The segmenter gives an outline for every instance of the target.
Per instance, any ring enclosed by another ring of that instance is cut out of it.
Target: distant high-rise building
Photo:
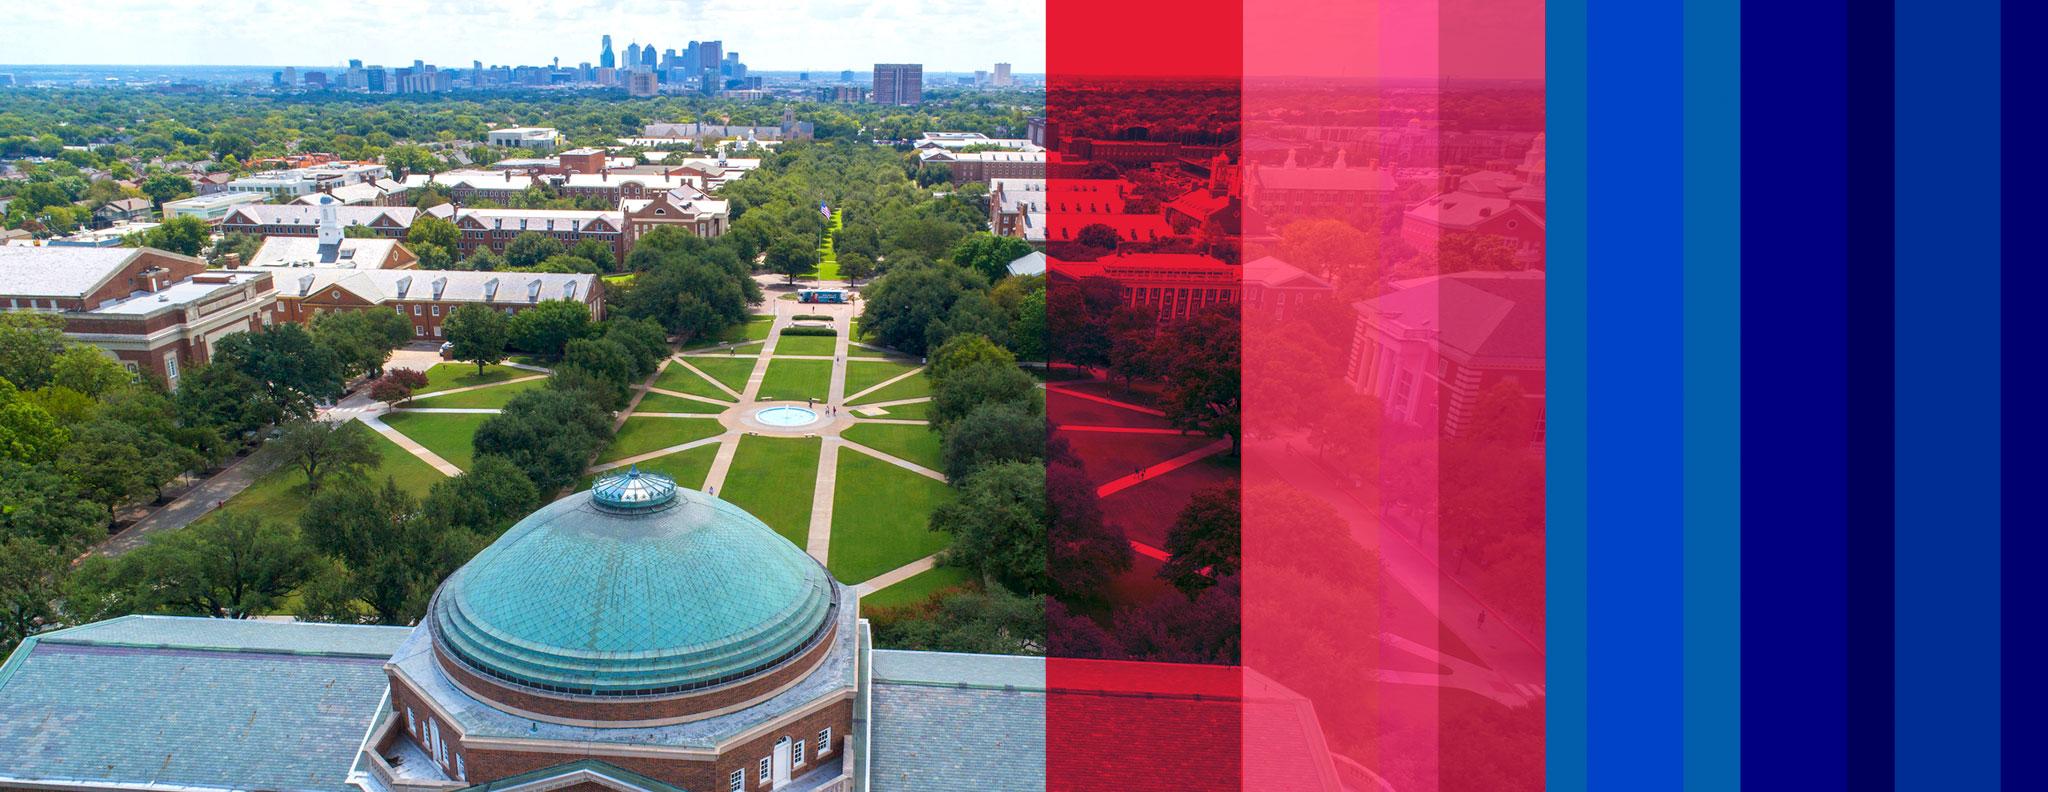
[[[808,71],[803,71],[799,73],[799,78],[798,78],[800,82],[808,82],[810,78]]]
[[[288,66],[283,69],[281,78],[283,87],[290,88],[298,87],[299,82],[296,68]]]
[[[626,86],[630,96],[639,97],[651,97],[657,94],[658,87],[657,76],[654,71],[642,68],[628,72],[626,79]]]
[[[707,70],[716,75],[724,58],[723,46],[722,41],[705,41],[700,43],[699,56],[697,67],[700,70]]]
[[[599,61],[599,66],[603,68],[615,68],[616,64],[615,57],[612,47],[611,38],[608,34],[602,37],[602,49]]]
[[[366,90],[375,93],[381,93],[389,91],[386,69],[378,64],[365,67],[364,83]]]
[[[854,79],[854,72],[851,70],[843,70],[840,74],[839,81],[845,83],[851,83]]]
[[[641,54],[640,65],[647,70],[652,70],[657,66],[658,53],[654,44],[650,43],[643,48]]]
[[[640,46],[637,42],[630,43],[625,52],[624,61],[619,67],[623,69],[633,69],[637,68],[640,62]]]
[[[922,64],[885,64],[877,63],[873,70],[873,103],[910,106],[919,104],[921,100],[922,84]]]
[[[987,85],[989,82],[989,72],[985,70],[977,70],[972,79],[972,84],[978,86]]]
[[[1011,74],[1012,64],[999,62],[994,65],[993,85],[997,87],[1009,87],[1012,83],[1012,76]]]

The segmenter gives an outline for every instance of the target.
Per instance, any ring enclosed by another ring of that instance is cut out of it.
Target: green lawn
[[[916,365],[891,361],[862,361],[848,360],[845,381],[845,394],[850,396],[875,385],[918,368]]]
[[[635,413],[672,413],[715,414],[724,412],[728,407],[690,399],[685,399],[661,393],[650,392],[643,397],[635,408]]]
[[[937,566],[861,598],[861,607],[898,607],[920,603],[942,590],[964,587],[970,579],[966,570],[956,567]]]
[[[246,512],[268,522],[295,523],[307,502],[306,481],[299,468],[286,462],[255,480],[251,485],[225,503],[219,512]],[[348,430],[368,434],[379,455],[378,466],[365,472],[367,479],[380,487],[387,477],[395,481],[399,487],[416,497],[423,497],[433,484],[446,478],[431,466],[362,424],[351,422]],[[265,453],[278,453],[275,448]]]
[[[663,474],[673,478],[680,486],[693,489],[701,489],[719,448],[718,444],[708,444],[637,463],[639,470]],[[589,489],[598,476],[624,472],[618,468],[601,474],[584,476],[578,489]]]
[[[457,388],[485,385],[525,376],[531,376],[539,373],[503,365],[487,365],[482,375],[477,374],[477,367],[471,363],[449,362],[435,365],[426,372],[428,384],[413,395],[419,395]]]
[[[884,415],[874,416],[879,418],[916,420],[923,420],[928,417],[931,404],[930,400],[900,405],[896,405],[883,408],[877,408],[885,411]]]
[[[421,413],[400,411],[387,413],[381,418],[384,423],[422,445],[457,467],[466,470],[473,464],[473,435],[484,421],[495,416],[491,414],[446,413]]]
[[[830,379],[833,365],[832,361],[812,360],[785,360],[777,359],[771,361],[759,392],[759,398],[763,400],[792,400],[815,399],[823,402],[829,395]]]
[[[686,359],[689,364],[731,388],[734,392],[744,392],[747,382],[757,361],[754,357],[720,358],[714,357],[691,357]]]
[[[660,389],[729,401],[733,400],[733,396],[679,363],[671,361],[661,372],[652,385]],[[704,359],[692,359],[691,364],[695,365]],[[747,363],[750,368],[754,360],[748,358]],[[745,375],[741,375],[743,384]]]
[[[850,449],[839,452],[831,543],[827,567],[838,580],[856,584],[941,550],[949,543],[946,535],[928,529],[929,514],[953,495],[947,485]]]
[[[717,420],[708,418],[670,418],[630,416],[619,429],[611,444],[600,457],[600,462],[610,462],[721,434],[726,430]]]
[[[435,396],[410,402],[405,406],[422,408],[473,409],[477,408],[502,409],[512,398],[520,393],[547,385],[547,379],[544,375],[535,378],[474,390]]]
[[[847,354],[849,358],[881,359],[888,357],[888,354],[879,350],[866,348],[850,343]]]
[[[687,345],[686,349],[700,349],[726,343],[765,339],[771,331],[773,316],[751,316],[748,321],[727,328],[725,332],[715,338],[700,338]]]
[[[861,404],[931,396],[929,378],[921,374],[901,380],[860,398],[850,400],[848,404]],[[856,392],[849,390],[847,395],[850,397]]]
[[[842,430],[842,438],[878,450],[942,473],[941,437],[924,425],[857,423]]]
[[[836,355],[837,336],[818,336],[800,335],[794,336],[785,334],[778,340],[775,350],[775,356],[795,355],[832,357]]]
[[[811,507],[822,440],[818,438],[781,438],[746,436],[741,438],[724,486],[714,494],[748,511],[801,548],[807,544]]]

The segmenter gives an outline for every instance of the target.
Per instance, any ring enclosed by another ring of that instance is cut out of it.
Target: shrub
[[[797,321],[832,321],[833,317],[825,315],[815,314],[800,314],[792,317]]]
[[[425,373],[410,369],[399,368],[387,371],[384,376],[372,383],[370,390],[370,396],[380,402],[393,403],[405,400],[414,392],[428,383]]]
[[[782,332],[782,336],[818,336],[831,337],[837,335],[836,329],[827,327],[787,327]]]

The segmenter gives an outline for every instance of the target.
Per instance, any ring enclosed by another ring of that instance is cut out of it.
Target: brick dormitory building
[[[422,213],[453,222],[459,230],[458,255],[465,256],[484,246],[501,253],[519,234],[531,232],[553,237],[569,247],[589,238],[609,247],[622,262],[636,239],[659,226],[674,226],[704,237],[719,237],[729,229],[729,204],[686,186],[633,194],[637,196],[619,199],[620,208],[609,210],[568,210],[459,207],[449,203],[422,210],[406,207],[295,205],[255,205],[238,207],[221,221],[223,233],[242,233],[268,237],[314,237],[319,234],[323,212],[327,212],[344,227],[363,226],[382,238],[404,239]]]
[[[1276,789],[1316,791],[1356,788],[1324,745],[1312,706],[1269,680],[1234,668],[1178,665],[1122,674],[1091,674],[1087,686],[1049,684],[1043,658],[875,649],[854,587],[836,580],[819,561],[737,506],[638,469],[610,475],[527,516],[440,583],[416,627],[130,616],[30,636],[0,668],[0,789],[196,792],[507,792],[560,789],[588,792],[952,792],[1046,789],[1048,702],[1067,712],[1099,707],[1143,715],[1117,727],[1125,746],[1190,745],[1190,737],[1236,730],[1244,711],[1256,707],[1292,739],[1260,744],[1261,779]],[[1214,677],[1210,695],[1187,694],[1189,675]],[[1126,788],[1109,769],[1098,788]]]
[[[216,343],[228,334],[257,329],[268,323],[277,297],[271,273],[257,270],[212,271],[199,259],[148,248],[97,248],[62,246],[0,246],[0,310],[46,312],[62,317],[67,338],[97,346],[134,371],[150,371],[175,388],[185,368],[210,361]]]

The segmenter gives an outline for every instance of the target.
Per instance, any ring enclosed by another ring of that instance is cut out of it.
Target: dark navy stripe
[[[2005,668],[2025,668],[2040,661],[2042,612],[2048,608],[2048,587],[2041,579],[2040,562],[2048,556],[2048,531],[2021,529],[2001,536],[2001,665]],[[2038,354],[2043,318],[2038,315],[2038,295],[2048,293],[2048,272],[2041,267],[2023,265],[2001,270],[2002,404],[2028,405],[2028,399],[2038,400],[2048,385]],[[2048,75],[2048,60],[2039,57],[2003,58],[2001,84],[2001,141],[2027,141],[2042,128],[2039,93]],[[2001,480],[2038,481],[2047,467],[2038,450],[2048,446],[2048,422],[2040,406],[2024,406],[2002,415]],[[2008,746],[2039,747],[2048,736],[2041,713],[2048,712],[2048,686],[2032,684],[2004,688],[2001,715],[2001,743]],[[2037,200],[2038,190],[2027,180],[2002,181],[2001,236],[2003,250],[2022,250],[2039,239],[2032,223],[2016,223],[2004,207],[2027,207]],[[2048,12],[2041,3],[2013,3],[2002,8],[2002,52],[2015,51],[2015,45],[2037,45],[2040,31],[2048,28]],[[2002,518],[2021,526],[2047,523],[2036,488],[2001,486]],[[2001,760],[2005,777],[2024,778],[2040,770],[2031,750],[2003,750]]]
[[[1634,0],[1593,0],[1589,5],[1589,113],[1588,382],[1589,433],[1588,584],[1590,790],[1668,789],[1681,785],[1683,765],[1682,518],[1683,316],[1683,138],[1682,92],[1683,60],[1681,5]]]
[[[1848,261],[1864,264],[1848,274],[1847,397],[1848,557],[1848,781],[1851,789],[1878,790],[1893,788],[1893,652],[1894,618],[1893,535],[1886,527],[1893,525],[1894,282],[1881,263],[1894,260],[1893,6],[1887,2],[1852,3],[1848,10],[1848,134],[1845,147],[1851,167],[1847,171]]]
[[[1742,157],[1742,531],[1743,780],[1756,789],[1846,790],[1846,441],[1846,185],[1846,54],[1844,2],[1743,4]]]

